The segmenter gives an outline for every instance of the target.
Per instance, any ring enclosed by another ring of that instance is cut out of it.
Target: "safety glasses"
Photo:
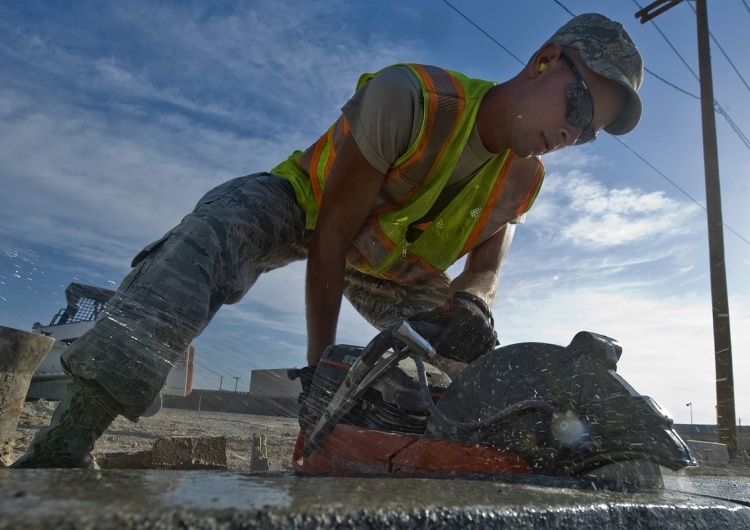
[[[596,139],[597,132],[593,130],[592,125],[594,114],[594,109],[592,96],[585,81],[573,62],[566,54],[561,53],[561,56],[574,74],[577,80],[576,84],[572,83],[568,84],[566,88],[567,105],[566,116],[567,121],[573,125],[582,129],[582,132],[576,140],[575,145],[579,145],[591,142]]]

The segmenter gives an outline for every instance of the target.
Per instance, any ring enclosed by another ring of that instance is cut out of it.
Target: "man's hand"
[[[437,324],[443,328],[442,332],[430,341],[440,356],[465,363],[469,363],[494,348],[497,342],[497,335],[494,329],[494,321],[490,309],[483,300],[465,291],[458,291],[440,307],[414,315],[409,320],[415,322],[425,322]]]

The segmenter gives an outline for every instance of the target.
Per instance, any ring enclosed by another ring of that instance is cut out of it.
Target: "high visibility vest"
[[[390,168],[370,215],[354,239],[347,255],[347,262],[363,273],[406,283],[417,282],[444,271],[459,259],[530,208],[542,184],[544,168],[539,158],[521,159],[508,149],[486,162],[457,195],[434,219],[422,222],[448,181],[472,131],[482,98],[495,84],[490,82],[466,77],[462,74],[431,66],[407,64],[420,82],[424,100],[422,127],[416,142]],[[314,229],[327,177],[339,147],[348,131],[348,123],[343,115],[305,152],[296,152],[271,172],[289,178],[295,189],[298,202],[306,212],[308,229]],[[365,74],[359,80],[358,89],[376,74]],[[407,239],[407,231],[420,235]]]

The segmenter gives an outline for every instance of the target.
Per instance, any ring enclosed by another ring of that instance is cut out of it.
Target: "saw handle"
[[[368,367],[372,367],[393,344],[394,335],[398,329],[405,325],[413,330],[419,337],[428,341],[436,336],[442,331],[442,327],[436,324],[425,322],[416,322],[402,321],[388,327],[377,335],[368,343],[360,357],[360,361]]]
[[[439,325],[421,322],[409,323],[405,321],[397,323],[382,331],[370,341],[359,358],[350,368],[346,378],[311,434],[301,451],[302,457],[309,457],[316,448],[327,436],[336,424],[342,420],[355,404],[360,402],[364,388],[360,388],[359,384],[369,375],[375,365],[393,345],[394,351],[399,350],[394,343],[395,333],[400,336],[400,340],[406,344],[413,355],[418,356],[424,353],[430,356],[429,350],[434,356],[434,351],[427,341],[439,333],[442,329]],[[397,362],[398,357],[393,357],[390,362]],[[332,405],[338,399],[338,405]],[[399,354],[406,356],[406,352]]]

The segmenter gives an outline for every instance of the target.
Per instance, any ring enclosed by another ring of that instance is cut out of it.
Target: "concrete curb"
[[[580,483],[546,485],[538,483],[459,479],[301,477],[292,475],[197,471],[170,471],[0,470],[0,530],[15,528],[158,528],[162,529],[299,528],[537,528],[554,529],[583,528],[736,529],[750,527],[750,502],[734,502],[701,495],[666,490],[632,493],[579,489]],[[696,483],[696,492],[705,489]]]

